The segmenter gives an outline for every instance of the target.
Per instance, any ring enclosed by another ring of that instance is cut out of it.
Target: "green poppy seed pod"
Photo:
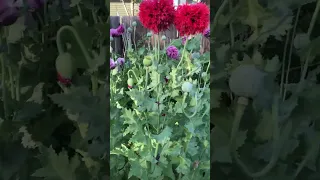
[[[137,22],[135,21],[133,21],[132,24],[133,27],[136,27],[137,26]]]
[[[114,40],[112,36],[110,36],[110,41],[112,42]]]
[[[110,73],[113,75],[117,75],[118,73],[118,65],[116,68],[111,70]]]
[[[144,67],[145,65],[147,67],[152,65],[152,57],[150,56],[145,56],[143,60]]]
[[[133,82],[134,83],[132,78],[129,78],[127,81],[128,86],[133,86]]]
[[[308,34],[304,33],[301,33],[297,34],[295,38],[293,43],[295,48],[298,49],[302,49],[308,46],[310,43],[311,42]]]
[[[185,82],[181,85],[183,86],[181,87],[183,92],[191,92],[192,88],[193,88],[193,84],[189,82]]]
[[[61,53],[57,58],[55,63],[57,72],[64,78],[71,78],[75,69],[74,64],[75,60],[71,54],[69,53]]]
[[[229,86],[232,92],[238,96],[250,98],[252,98],[256,96],[262,87],[263,80],[266,75],[266,73],[260,70],[254,65],[240,65],[232,72],[229,81]]]
[[[151,37],[152,36],[152,32],[148,32],[147,35],[147,37]]]
[[[166,40],[167,39],[165,35],[164,34],[161,38],[162,40]]]
[[[129,32],[132,32],[133,31],[131,27],[127,28],[128,33]]]

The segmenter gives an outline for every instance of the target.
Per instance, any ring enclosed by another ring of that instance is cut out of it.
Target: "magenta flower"
[[[123,25],[121,24],[119,27],[110,29],[110,36],[112,37],[116,37],[121,36],[124,32],[125,30]]]
[[[29,8],[33,9],[32,10],[38,9],[42,7],[43,7],[43,6],[45,2],[45,0],[27,0],[27,2],[29,6]]]
[[[117,30],[118,29],[112,29],[114,28],[110,29],[110,35],[111,37],[115,37],[120,36],[120,35]]]
[[[116,29],[119,34],[123,34],[125,30],[124,25],[122,24]]]
[[[110,58],[110,69],[115,69],[116,65],[115,61],[114,60]]]
[[[169,46],[166,50],[167,56],[173,59],[178,60],[179,56],[179,50],[174,46]]]
[[[19,4],[13,0],[0,0],[0,26],[8,26],[14,24],[18,18],[20,14],[18,8],[19,8]]]
[[[209,28],[207,29],[203,32],[203,35],[208,38],[210,37],[210,28]]]
[[[117,60],[117,64],[123,65],[125,63],[125,59],[123,58],[118,58]]]

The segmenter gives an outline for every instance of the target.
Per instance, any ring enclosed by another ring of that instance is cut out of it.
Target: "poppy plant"
[[[154,33],[158,33],[162,31],[167,30],[173,22],[174,18],[175,11],[174,7],[173,0],[145,0],[140,3],[139,10],[139,14],[138,14],[140,21],[144,27],[149,29],[153,31]]]

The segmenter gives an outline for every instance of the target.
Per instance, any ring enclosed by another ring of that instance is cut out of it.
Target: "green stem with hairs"
[[[22,66],[23,65],[19,64],[18,70],[16,78],[16,86],[14,87],[16,87],[15,91],[16,95],[16,100],[19,101],[20,101],[20,77]]]
[[[275,96],[273,105],[272,110],[272,118],[274,127],[273,130],[273,151],[271,159],[269,162],[263,169],[258,172],[253,173],[249,169],[239,158],[237,152],[236,139],[238,132],[241,120],[244,113],[249,100],[245,97],[239,97],[236,111],[232,128],[230,138],[230,149],[232,157],[234,158],[236,162],[242,169],[246,174],[252,178],[256,178],[261,177],[265,175],[275,166],[277,161],[278,161],[280,150],[279,146],[280,146],[279,142],[280,132],[278,125],[278,117],[279,105],[278,96]]]
[[[150,46],[151,42],[150,43],[151,39],[150,36],[148,39],[148,50],[151,51],[151,44]]]
[[[310,38],[312,31],[314,28],[318,15],[320,8],[320,0],[317,0],[317,2],[315,10],[312,17],[311,21],[309,25],[308,31],[307,33]]]
[[[294,175],[293,179],[295,179],[299,174],[303,168],[307,163],[307,162],[311,157],[312,155],[319,145],[319,141],[320,137],[317,137],[313,144],[312,143],[311,147],[302,161],[299,166]],[[302,90],[304,80],[307,73],[309,61],[310,57],[311,49],[310,49],[307,56],[306,61],[303,68],[302,73],[300,77],[300,81],[299,83],[296,91],[299,92]]]
[[[195,109],[194,113],[190,115],[186,112],[185,111],[183,107],[185,103],[187,95],[189,94],[185,92],[183,97],[182,106],[182,110],[185,116],[186,116],[190,119],[196,115],[198,111],[197,112],[198,108],[198,104],[197,93],[195,94],[196,102]]]
[[[48,0],[45,0],[44,3],[44,9],[43,7],[44,11],[43,14],[44,12],[44,21],[46,27],[48,24],[48,11],[47,13],[48,9],[47,10],[48,6]]]
[[[207,105],[206,103],[207,108],[201,116],[201,119],[203,119],[203,118],[210,110],[210,105]]]
[[[187,36],[185,43],[181,56],[180,60],[176,68],[178,69],[178,68],[182,62],[183,60],[184,54],[186,50],[186,47],[188,42],[188,38]]]
[[[291,45],[290,47],[289,54],[289,58],[287,67],[287,71],[285,80],[285,84],[288,84],[289,82],[289,75],[290,71],[289,70],[291,66],[293,50],[293,42]],[[296,17],[295,22],[293,29],[291,40],[291,42],[295,41],[294,40],[296,32],[297,24],[298,26],[299,17],[301,9],[301,7],[299,8],[298,9]],[[285,100],[287,92],[287,88],[285,88],[283,94],[283,101]]]
[[[230,35],[231,43],[231,47],[234,47],[235,41],[234,35],[234,31],[233,22],[231,22],[229,23]],[[232,12],[233,7],[232,0],[229,0],[229,11]]]
[[[91,82],[92,88],[92,92],[94,96],[97,94],[98,88],[98,80],[96,74],[95,76],[95,72],[94,75],[91,75]]]
[[[133,37],[134,35],[133,40],[134,38],[134,44],[135,50],[137,50],[136,41],[136,27],[133,27],[133,33],[134,31]]]
[[[79,4],[75,5],[77,6],[78,13],[81,19],[83,19],[82,11],[80,5]]]
[[[288,46],[289,44],[290,30],[287,33],[286,38],[283,54],[281,69],[281,73],[280,88],[280,95],[284,96],[283,97],[283,102],[285,98],[283,91],[284,93],[284,85],[285,69],[285,64],[287,52]]]
[[[221,14],[222,14],[226,7],[227,7],[228,3],[229,0],[224,0],[222,4],[218,10],[215,16],[212,27],[211,33],[215,33],[214,32],[217,26],[218,22],[219,19]]]
[[[11,99],[15,99],[15,89],[13,77],[12,67],[8,67],[9,76],[10,84]]]
[[[95,11],[96,10],[92,10],[91,12],[93,19],[95,23],[98,23],[98,18]]]
[[[207,75],[211,64],[211,61],[209,61],[206,71]]]
[[[296,179],[299,174],[303,168],[312,157],[312,156],[317,149],[318,149],[319,143],[320,138],[318,134],[317,136],[314,140],[313,143],[308,151],[306,155],[298,167],[293,176],[293,179]]]
[[[2,90],[2,99],[3,103],[4,111],[5,120],[9,120],[8,112],[8,108],[6,87],[5,81],[6,79],[6,71],[4,57],[3,53],[0,57],[1,63],[1,82],[2,88],[1,86]]]
[[[145,80],[145,91],[147,91],[148,77],[149,72],[148,71],[148,67],[146,67],[146,71]]]

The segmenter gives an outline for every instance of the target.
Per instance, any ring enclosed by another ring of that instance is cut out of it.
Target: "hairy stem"
[[[223,12],[227,6],[228,5],[228,1],[230,0],[224,0],[222,4],[218,10],[216,14],[213,22],[212,29],[211,33],[215,33],[214,32],[218,23],[218,21],[220,17],[220,16]]]
[[[3,56],[5,55],[1,55],[0,59],[1,61],[1,77],[2,99],[3,103],[4,111],[5,120],[9,120],[8,113],[8,107],[6,90],[6,86],[5,82],[6,78],[6,73],[4,57]]]
[[[12,67],[9,67],[8,69],[9,75],[10,85],[11,99],[15,99],[15,91],[14,88],[15,90],[13,76]]]
[[[279,140],[280,134],[279,136],[280,131],[278,125],[278,115],[279,105],[278,96],[275,96],[273,105],[272,110],[272,118],[274,127],[273,130],[273,151],[271,159],[267,165],[261,170],[258,172],[252,173],[249,169],[239,158],[237,152],[236,139],[238,132],[240,123],[246,107],[248,103],[248,98],[242,97],[241,96],[238,100],[237,108],[233,125],[231,132],[230,147],[232,156],[245,173],[252,178],[256,178],[261,177],[265,175],[275,166],[278,159],[280,150],[279,145]]]
[[[285,84],[288,84],[289,80],[289,75],[290,71],[289,70],[291,66],[293,50],[293,43],[291,43],[289,54],[289,59],[287,67],[287,71],[285,80]],[[296,17],[295,22],[293,29],[292,35],[291,42],[293,42],[295,37],[297,25],[299,20],[299,18],[301,7],[299,8],[298,9]],[[283,101],[285,100],[287,92],[287,88],[285,88],[283,94]]]
[[[317,0],[317,2],[315,10],[312,17],[311,21],[309,25],[308,31],[307,33],[310,38],[312,31],[314,28],[317,18],[320,8],[320,0]]]

